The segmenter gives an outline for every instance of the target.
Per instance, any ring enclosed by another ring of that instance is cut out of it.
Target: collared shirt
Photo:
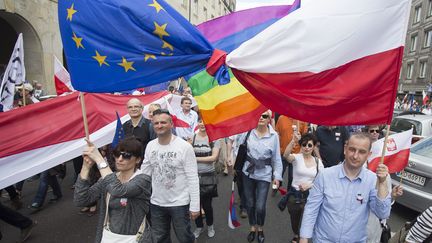
[[[368,216],[370,210],[379,218],[385,219],[390,216],[391,202],[390,192],[384,200],[379,199],[377,195],[376,183],[377,179],[376,175],[367,169],[362,167],[360,174],[355,179],[351,180],[346,176],[343,163],[338,165],[322,170],[316,179],[307,200],[302,221],[300,236],[304,238],[313,238],[313,242],[328,243],[326,242],[349,243],[366,242],[367,237],[366,228]]]
[[[254,172],[250,174],[246,171],[250,163],[246,159],[244,166],[242,170],[245,175],[252,179],[265,181],[270,182],[272,181],[272,170],[273,172],[273,178],[282,181],[282,163],[280,155],[279,137],[275,130],[269,125],[269,133],[264,136],[260,138],[257,134],[256,129],[252,130],[247,141],[248,156],[249,156],[258,160],[263,160],[271,158],[272,166],[268,165],[261,169],[256,168]],[[236,136],[236,143],[239,144],[243,143],[246,137],[247,132]]]
[[[143,150],[142,154],[144,154],[147,144],[151,139],[150,138],[150,134],[149,127],[150,121],[142,117],[138,123],[136,127],[134,127],[131,120],[126,121],[122,126],[125,134],[125,137],[135,137],[142,141],[143,146]]]
[[[186,140],[189,138],[192,138],[194,134],[194,130],[197,125],[198,120],[198,116],[196,112],[192,110],[187,114],[184,113],[182,109],[180,111],[176,113],[177,118],[182,120],[188,123],[190,127],[178,127],[176,128],[176,132],[177,136],[182,138]]]

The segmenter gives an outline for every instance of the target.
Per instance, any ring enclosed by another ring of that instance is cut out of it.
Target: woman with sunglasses
[[[75,185],[74,199],[74,203],[78,206],[82,207],[90,205],[98,200],[101,200],[98,223],[95,242],[104,242],[107,237],[132,237],[139,236],[138,232],[144,234],[139,238],[139,242],[150,242],[151,235],[145,218],[149,210],[149,204],[151,192],[151,180],[149,176],[141,173],[138,169],[142,159],[142,142],[132,137],[120,141],[113,151],[115,161],[116,173],[112,171],[96,147],[89,140],[83,152],[84,161],[82,169]],[[92,165],[96,163],[101,175],[101,179],[90,187],[89,174]],[[147,226],[145,232],[142,232],[145,226]]]
[[[273,179],[273,187],[277,189],[282,178],[282,163],[280,155],[279,137],[276,131],[270,126],[271,120],[271,111],[265,111],[259,119],[257,127],[249,132],[240,135],[236,137],[237,144],[242,144],[247,139],[247,156],[242,170],[243,174],[242,178],[245,202],[250,226],[250,232],[247,238],[248,242],[253,242],[256,236],[259,243],[264,243],[264,236],[263,229],[266,213],[266,201],[270,185]]]
[[[293,165],[293,177],[292,186],[287,194],[288,200],[288,211],[290,215],[292,228],[294,235],[292,242],[295,243],[299,241],[299,232],[305,204],[309,193],[309,189],[313,186],[313,182],[319,171],[325,168],[322,163],[317,157],[313,156],[313,152],[318,141],[316,137],[309,133],[302,136],[297,132],[291,141],[287,146],[284,153],[284,158]],[[291,154],[292,148],[298,142],[301,146],[299,154]]]

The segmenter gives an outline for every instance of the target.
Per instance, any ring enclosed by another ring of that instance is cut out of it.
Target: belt
[[[195,156],[198,157],[205,157],[213,155],[212,154],[212,152],[195,152]]]
[[[272,160],[271,162],[271,158],[261,159],[260,160],[253,158],[248,155],[247,154],[246,159],[250,163],[246,171],[253,174],[255,170],[255,168],[260,169],[262,169],[269,165],[270,167]]]

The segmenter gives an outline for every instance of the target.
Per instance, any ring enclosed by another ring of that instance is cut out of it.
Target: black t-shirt
[[[319,126],[316,131],[316,135],[320,144],[319,147],[319,151],[324,167],[330,167],[338,164],[344,160],[344,143],[348,140],[349,136],[348,130],[344,127],[337,127],[331,130],[325,126]]]
[[[133,127],[132,122],[131,120],[126,121],[122,126],[125,134],[125,137],[135,137],[139,139],[142,143],[143,145],[143,149],[142,154],[144,155],[145,150],[148,142],[151,140],[150,137],[150,132],[149,128],[150,122],[149,120],[142,117],[140,121],[136,127]]]

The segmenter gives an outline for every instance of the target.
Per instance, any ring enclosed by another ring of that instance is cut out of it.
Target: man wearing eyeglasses
[[[376,174],[364,167],[368,157],[371,153],[371,146],[372,142],[369,135],[364,133],[354,133],[349,139],[344,147],[345,161],[341,164],[320,171],[310,192],[305,208],[300,233],[301,243],[307,243],[309,238],[313,238],[313,242],[337,242],[339,243],[366,242],[367,236],[366,225],[368,220],[369,210],[379,218],[384,219],[390,217],[391,201],[391,197],[386,180],[388,175],[388,169],[386,165],[381,164],[377,167]]]
[[[150,203],[150,207],[152,227],[152,233],[155,243],[162,243],[171,242],[170,235],[170,228],[172,223],[177,238],[180,243],[193,243],[195,238],[191,230],[190,219],[194,220],[198,217],[200,210],[199,185],[197,166],[197,162],[193,148],[190,144],[179,137],[172,134],[173,122],[170,113],[166,110],[157,109],[153,113],[153,117],[152,122],[157,138],[149,142],[145,152],[144,160],[141,168],[144,174],[151,176],[152,180],[152,193]]]
[[[149,120],[145,119],[143,116],[143,105],[140,100],[136,98],[131,98],[127,103],[127,110],[129,115],[131,119],[125,122],[122,126],[126,137],[136,137],[142,142],[143,146],[143,155],[147,144],[150,140],[150,129],[149,131],[150,124]]]

